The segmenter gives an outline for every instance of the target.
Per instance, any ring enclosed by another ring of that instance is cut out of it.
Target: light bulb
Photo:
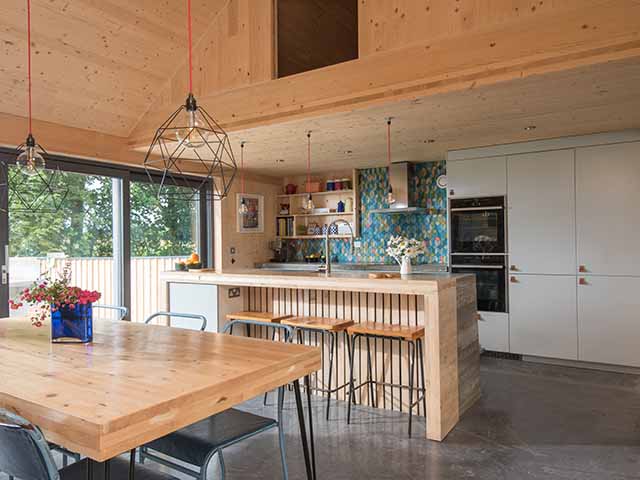
[[[311,195],[309,195],[306,204],[306,210],[311,211],[315,209],[315,206]]]
[[[192,110],[186,109],[184,114],[182,116],[182,121],[187,126],[176,131],[176,139],[186,147],[192,149],[197,149],[203,147],[208,140],[209,132],[202,128],[206,128],[206,123],[200,117],[197,110]]]
[[[21,171],[30,176],[37,175],[39,171],[45,169],[45,160],[37,151],[35,146],[27,146],[23,152],[16,158],[16,165]]]
[[[392,189],[390,188],[387,194],[387,200],[389,205],[394,204],[396,201]]]
[[[244,198],[241,200],[241,204],[239,208],[239,214],[245,216],[243,215],[247,215],[249,212],[249,211]]]

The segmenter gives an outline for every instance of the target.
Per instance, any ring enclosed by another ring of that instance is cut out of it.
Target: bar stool
[[[426,395],[423,348],[423,340],[425,332],[424,326],[411,326],[384,324],[377,322],[365,322],[354,324],[346,329],[351,339],[351,346],[350,377],[349,381],[350,385],[347,422],[349,425],[351,417],[351,406],[354,399],[355,390],[359,389],[369,384],[373,407],[377,406],[377,401],[374,387],[380,385],[401,388],[408,388],[409,394],[409,420],[408,433],[410,438],[412,433],[412,427],[413,407],[422,401],[426,416]],[[372,374],[371,350],[370,339],[377,339],[393,341],[398,341],[401,345],[404,341],[409,347],[409,385],[398,384],[377,381]],[[356,345],[356,340],[361,337],[366,339],[368,375],[368,379],[355,387],[354,383],[354,356]],[[416,355],[419,355],[419,386],[415,388],[414,383]],[[414,390],[418,391],[417,400],[413,400]]]
[[[328,388],[312,388],[312,391],[327,393],[326,419],[329,419],[330,410],[331,394],[347,387],[350,384],[347,382],[342,385],[337,385],[337,371],[336,374],[336,386],[332,389],[332,379],[334,359],[338,338],[340,333],[344,333],[346,346],[348,351],[348,358],[351,360],[349,340],[346,329],[355,323],[351,320],[317,317],[299,316],[283,319],[280,323],[291,326],[298,335],[298,342],[303,344],[304,338],[304,332],[321,334],[323,346],[325,335],[330,338],[329,356]],[[322,363],[324,367],[324,347],[321,352],[323,356]]]

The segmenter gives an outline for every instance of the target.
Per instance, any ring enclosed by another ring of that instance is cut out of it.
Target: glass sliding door
[[[179,190],[183,187],[167,187],[166,194],[158,198],[158,185],[149,183],[146,178],[138,177],[130,182],[130,238],[131,260],[130,266],[131,304],[131,320],[140,322],[144,321],[149,315],[166,309],[167,303],[166,293],[159,278],[161,272],[175,269],[175,264],[195,253],[206,266],[206,246],[202,245],[202,227],[200,201],[190,202],[177,198],[172,190]]]
[[[59,276],[64,268],[70,268],[72,284],[102,293],[100,304],[120,305],[122,301],[122,268],[123,260],[120,247],[121,218],[119,214],[121,203],[118,199],[121,191],[122,180],[114,177],[61,171],[59,175],[69,191],[60,209],[55,213],[39,213],[25,212],[10,198],[8,207],[9,279],[9,294],[12,298],[42,275]],[[27,315],[27,306],[9,313],[13,316]],[[110,312],[97,309],[96,314],[101,317],[114,318]]]

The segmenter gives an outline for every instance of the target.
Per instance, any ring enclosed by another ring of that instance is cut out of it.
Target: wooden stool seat
[[[295,316],[282,320],[281,323],[296,328],[302,328],[310,330],[317,330],[337,332],[343,331],[354,324],[353,320],[305,316]]]
[[[280,323],[283,319],[291,317],[291,315],[282,315],[271,312],[240,311],[226,315],[226,319],[231,321],[234,320],[244,320],[265,322]]]
[[[425,331],[424,326],[412,326],[385,324],[378,322],[364,322],[362,323],[355,323],[351,326],[347,328],[347,334],[352,335],[356,334],[363,335],[371,335],[383,337],[402,339],[409,341],[414,341],[425,336]]]

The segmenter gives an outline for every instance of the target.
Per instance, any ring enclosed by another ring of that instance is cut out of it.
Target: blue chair
[[[143,466],[136,466],[134,462],[120,457],[98,466],[85,459],[70,466],[58,470],[53,459],[50,449],[41,431],[25,419],[0,408],[0,471],[8,475],[10,479],[31,480],[87,480],[91,468],[93,480],[104,480],[108,477],[114,480],[120,480],[128,478],[139,480],[176,480],[173,476],[153,470]],[[132,461],[134,456],[132,452]]]
[[[274,428],[278,428],[281,461],[284,480],[288,480],[288,472],[286,463],[284,433],[282,426],[282,413],[284,401],[284,386],[278,389],[278,409],[277,420],[256,415],[233,408],[212,416],[147,444],[140,449],[140,462],[151,460],[200,480],[205,480],[208,467],[215,457],[218,457],[221,479],[225,480],[226,470],[222,451],[230,446]],[[284,325],[275,325],[271,323],[246,320],[239,320],[228,323],[223,333],[231,332],[234,326],[238,325],[276,328],[282,331],[288,340],[292,335],[292,328]],[[193,468],[187,468],[178,464],[175,459],[193,466]]]

